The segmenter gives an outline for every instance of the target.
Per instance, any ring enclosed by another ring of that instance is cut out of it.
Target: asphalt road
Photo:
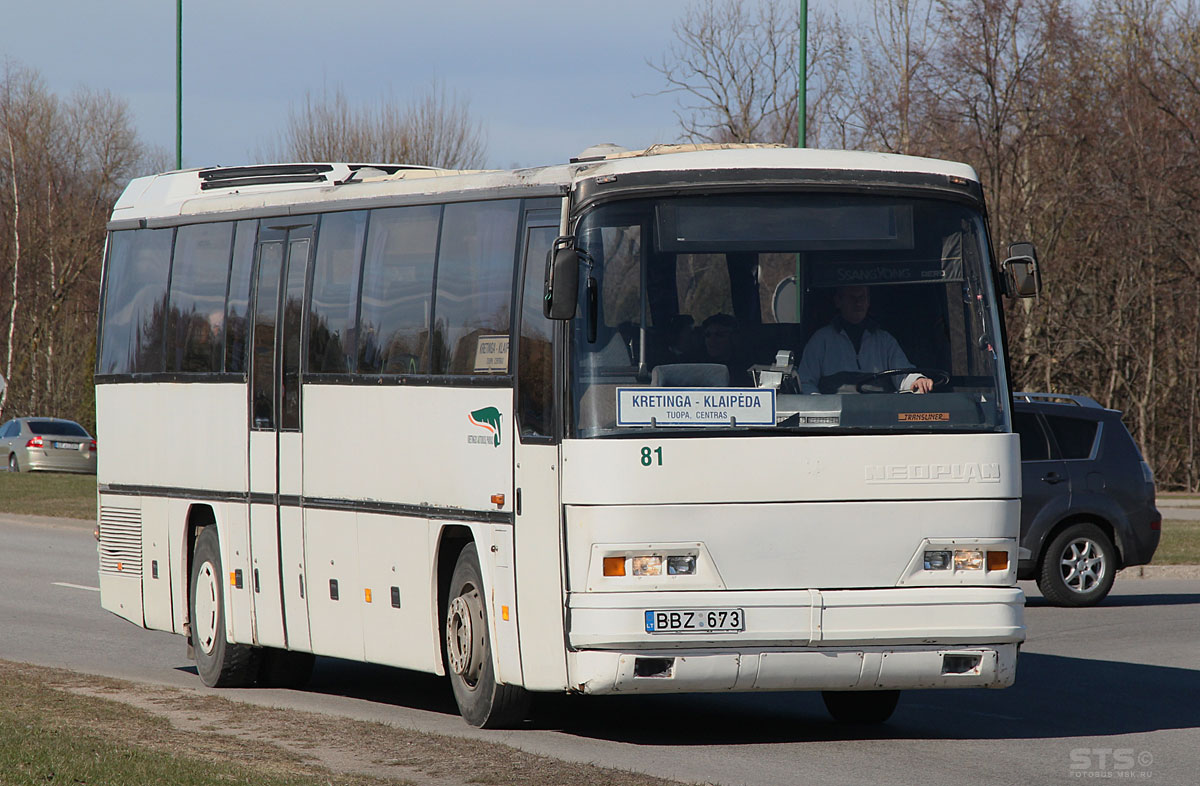
[[[99,609],[94,541],[89,524],[0,517],[0,658],[184,688],[267,705],[318,711],[459,736],[499,741],[544,755],[635,770],[686,781],[731,784],[1027,784],[1113,781],[1165,784],[1200,784],[1200,579],[1120,579],[1111,597],[1097,609],[1057,609],[1044,605],[1029,585],[1029,639],[1020,656],[1017,685],[1002,691],[915,691],[904,694],[889,724],[868,730],[840,727],[829,720],[817,694],[798,693],[606,698],[539,696],[534,725],[518,731],[486,732],[467,727],[457,716],[447,684],[428,675],[322,658],[307,691],[259,690],[211,691],[200,686],[181,637],[142,630]]]

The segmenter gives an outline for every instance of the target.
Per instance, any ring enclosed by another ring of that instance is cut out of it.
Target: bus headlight
[[[667,558],[667,571],[668,575],[693,575],[696,571],[696,557],[693,555],[684,555],[682,556],[671,556]]]
[[[697,572],[697,554],[657,555],[633,554],[626,556],[604,556],[602,563],[602,574],[606,577],[623,577],[627,575],[635,577],[658,576],[694,576]]]
[[[593,544],[587,572],[587,591],[600,592],[724,589],[724,585],[711,557],[703,542],[668,543],[629,543]]]
[[[982,570],[984,563],[984,559],[982,550],[974,549],[956,549],[954,553],[954,570]]]
[[[959,540],[926,539],[921,542],[913,554],[898,582],[899,585],[939,586],[1012,583],[1014,579],[1015,539],[993,538],[972,538]]]
[[[948,550],[928,550],[924,552],[924,570],[944,570],[950,568],[951,564],[951,552]]]
[[[630,557],[631,569],[632,576],[653,576],[662,575],[663,559],[661,556],[634,556]]]

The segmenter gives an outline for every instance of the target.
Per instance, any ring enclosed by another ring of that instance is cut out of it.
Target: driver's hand
[[[922,376],[917,379],[912,383],[911,390],[915,393],[927,393],[931,391],[933,386],[933,382],[930,378]]]

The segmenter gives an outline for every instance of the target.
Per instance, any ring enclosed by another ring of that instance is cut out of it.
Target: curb
[[[43,516],[27,514],[0,513],[0,524],[14,524],[32,526],[43,526],[57,528],[85,529],[92,530],[96,525],[96,518],[79,519]]]
[[[1200,565],[1144,565],[1131,567],[1118,572],[1117,579],[1200,579]]]

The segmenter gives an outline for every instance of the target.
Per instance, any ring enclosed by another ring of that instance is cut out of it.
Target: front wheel
[[[258,669],[257,650],[251,646],[231,643],[226,640],[223,597],[222,566],[217,528],[210,525],[200,530],[193,553],[189,605],[190,634],[199,676],[207,687],[248,687],[255,683]]]
[[[1075,607],[1095,605],[1105,598],[1114,584],[1117,563],[1116,550],[1111,539],[1096,525],[1087,521],[1071,525],[1058,534],[1046,549],[1037,583],[1044,597],[1053,605]]]
[[[522,687],[498,684],[495,678],[480,565],[475,544],[468,544],[459,555],[451,580],[444,631],[444,646],[450,681],[461,715],[471,725],[483,728],[504,728],[519,724],[527,715],[530,701],[528,693]]]
[[[838,722],[856,724],[879,724],[888,720],[896,708],[900,694],[898,690],[888,691],[823,691],[822,696],[827,709],[832,717]]]

